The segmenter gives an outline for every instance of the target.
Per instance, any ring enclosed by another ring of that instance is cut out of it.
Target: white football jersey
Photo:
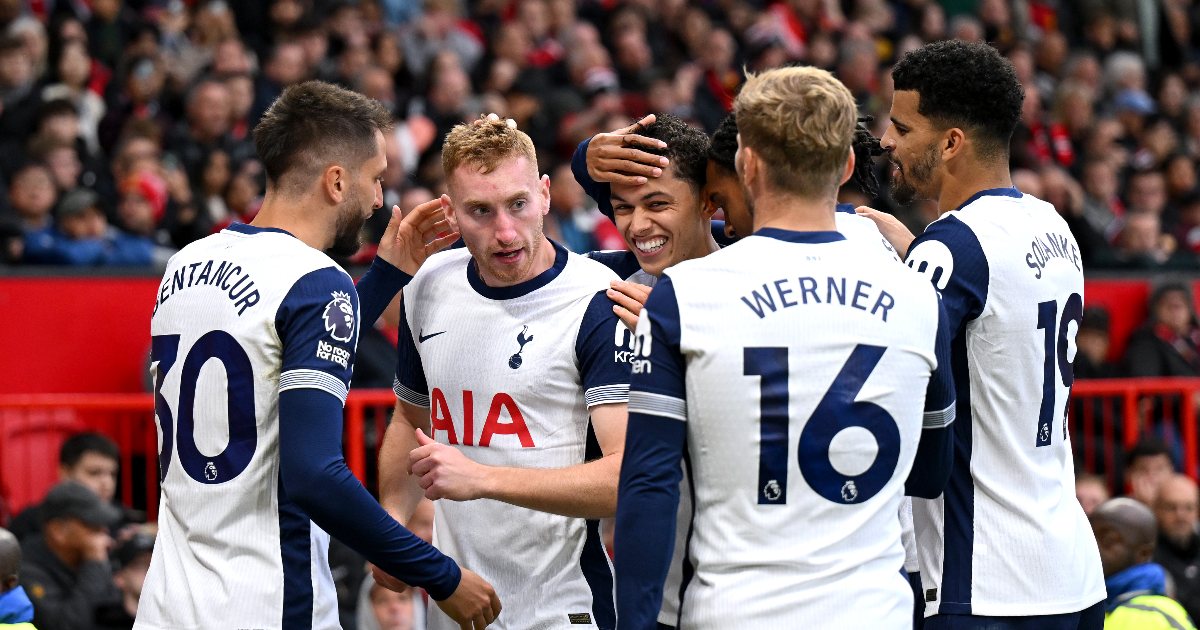
[[[1074,493],[1073,461],[1066,420],[1066,406],[1071,384],[1075,334],[1082,317],[1084,284],[1078,245],[1054,206],[1011,188],[983,191],[931,224],[913,244],[907,259],[909,266],[926,275],[942,295],[954,335],[954,366],[958,400],[954,470],[944,495],[936,500],[913,500],[927,616],[940,613],[1003,616],[1063,614],[1082,610],[1105,598],[1105,587],[1095,538]]]
[[[600,453],[589,434],[589,407],[628,401],[628,344],[633,334],[618,321],[604,292],[617,277],[603,265],[555,246],[556,262],[546,273],[513,287],[490,288],[480,280],[468,250],[458,249],[431,256],[404,291],[395,393],[403,402],[430,408],[432,439],[455,446],[472,459],[485,465],[531,468],[561,468],[581,464]],[[491,628],[529,629],[615,626],[611,565],[599,535],[598,521],[545,513],[489,499],[464,502],[435,501],[434,542],[443,551],[493,584],[505,608]],[[429,627],[434,630],[459,628],[437,608],[430,608]]]
[[[936,377],[942,393],[927,400],[926,393],[938,365],[939,303],[935,292],[902,265],[862,263],[880,255],[875,245],[847,240],[837,232],[800,233],[765,228],[722,251],[669,268],[651,295],[638,327],[630,406],[631,417],[655,417],[686,423],[686,457],[694,488],[695,515],[687,555],[695,574],[684,578],[679,627],[701,629],[810,627],[815,621],[828,628],[898,628],[911,626],[913,595],[902,573],[904,558],[898,514],[923,427],[942,430],[954,418],[947,376]],[[655,527],[651,517],[625,522],[643,511],[619,501],[617,563],[622,625],[627,621],[626,593],[639,600],[641,591],[657,588],[638,556],[655,556],[655,550],[636,548],[640,527]],[[657,487],[659,477],[638,477],[640,462],[627,447],[622,474],[622,502],[631,486]],[[643,627],[639,610],[631,612],[630,627]],[[630,435],[651,427],[630,425]],[[944,353],[949,335],[941,328]],[[645,544],[659,546],[657,534]]]
[[[686,467],[683,467],[682,474],[674,553],[663,591],[663,602],[657,621],[665,626],[676,626],[679,619],[679,596],[685,574],[692,575],[694,568],[686,565],[686,549],[693,511],[691,486]],[[857,215],[851,205],[839,204],[835,217],[836,229],[850,240],[861,243],[875,243],[879,245],[878,252],[890,260],[900,262],[899,256],[871,220]],[[659,278],[642,270],[636,256],[631,250],[592,251],[585,255],[610,268],[624,280],[653,287]],[[911,573],[917,571],[915,544],[913,536],[910,500],[905,497],[900,510],[904,546],[906,554],[905,570]]]
[[[327,558],[328,537],[282,492],[279,476],[279,391],[295,388],[314,388],[346,400],[358,334],[358,302],[352,280],[330,258],[282,231],[238,224],[187,246],[171,258],[157,296],[151,327],[155,407],[160,437],[161,492],[158,535],[140,601],[136,629],[158,629],[339,627],[336,596]]]

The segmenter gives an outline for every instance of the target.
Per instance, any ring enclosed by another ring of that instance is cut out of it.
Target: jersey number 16
[[[894,474],[900,455],[900,432],[894,418],[882,407],[872,402],[854,400],[887,348],[861,344],[856,346],[815,409],[802,427],[798,443],[798,464],[805,481],[817,494],[834,503],[853,504],[867,501],[881,491]],[[760,377],[760,434],[758,500],[759,505],[785,504],[787,500],[789,429],[789,386],[788,349],[784,347],[746,347],[744,351],[744,375]],[[836,436],[843,430],[852,427],[864,428],[874,437],[878,448],[874,459],[866,470],[856,475],[848,475],[837,470],[831,461],[830,448]]]

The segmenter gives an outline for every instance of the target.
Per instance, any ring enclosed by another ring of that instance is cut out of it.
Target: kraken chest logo
[[[509,367],[515,370],[522,366],[523,360],[521,354],[526,344],[533,340],[533,336],[526,336],[528,329],[527,324],[518,335],[517,340],[519,347],[518,351],[509,358],[508,363]]]

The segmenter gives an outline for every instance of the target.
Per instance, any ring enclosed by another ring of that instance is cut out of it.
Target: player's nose
[[[653,227],[653,222],[648,211],[639,207],[634,210],[630,226],[631,231],[635,234],[644,234],[649,232]]]
[[[896,143],[893,132],[893,128],[890,124],[880,139],[880,146],[886,151],[891,152],[895,149]]]
[[[499,212],[496,217],[495,226],[495,238],[501,243],[511,243],[517,240],[517,222],[506,212]]]

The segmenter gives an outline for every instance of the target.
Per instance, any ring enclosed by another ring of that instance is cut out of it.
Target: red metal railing
[[[78,431],[90,430],[104,433],[116,441],[121,453],[118,496],[128,505],[146,509],[149,519],[157,516],[157,430],[154,423],[153,402],[151,394],[0,395],[0,522],[7,511],[10,515],[39,500],[57,479],[57,454],[63,440]],[[1077,458],[1085,470],[1104,473],[1113,489],[1122,485],[1123,453],[1148,431],[1159,431],[1180,455],[1186,473],[1196,479],[1199,471],[1197,407],[1200,403],[1200,379],[1122,379],[1075,381],[1070,409],[1071,432]],[[344,450],[349,469],[371,489],[375,486],[376,456],[396,399],[390,390],[352,390],[345,406]]]
[[[34,395],[0,395],[0,522],[40,499],[58,479],[58,453],[63,441],[72,434],[84,431],[94,431],[107,435],[117,443],[120,453],[118,496],[126,505],[145,509],[149,518],[156,518],[158,490],[158,436],[153,410],[153,397],[149,394],[38,394]],[[396,398],[390,390],[353,390],[347,400],[344,445],[348,466],[364,484],[373,478],[375,456]]]
[[[1073,385],[1070,410],[1072,435],[1076,448],[1076,456],[1084,470],[1103,473],[1111,488],[1123,488],[1124,453],[1146,434],[1158,434],[1180,459],[1185,473],[1196,480],[1199,473],[1197,409],[1200,404],[1200,378],[1141,378],[1124,379],[1076,380]]]

